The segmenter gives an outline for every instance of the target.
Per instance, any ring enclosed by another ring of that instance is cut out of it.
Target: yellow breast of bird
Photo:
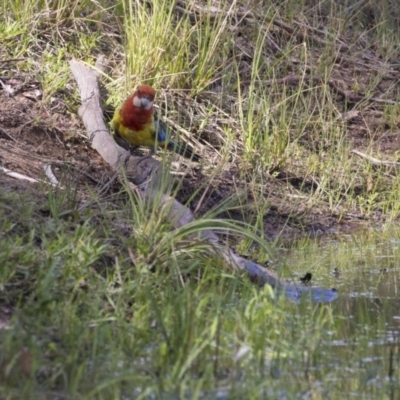
[[[126,127],[120,124],[118,131],[120,135],[126,140],[134,145],[139,146],[152,146],[155,144],[154,133],[152,130],[150,125],[145,126],[144,129],[136,131]]]
[[[136,146],[154,146],[155,142],[155,134],[154,123],[150,122],[144,126],[142,130],[134,130],[127,127],[121,124],[120,121],[116,121],[115,118],[112,122],[112,129],[123,138],[130,143]]]

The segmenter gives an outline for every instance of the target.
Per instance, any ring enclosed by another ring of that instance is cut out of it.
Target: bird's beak
[[[137,96],[134,96],[133,101],[134,106],[147,110],[149,110],[152,108],[153,104],[153,101],[147,96],[145,95],[141,97]]]

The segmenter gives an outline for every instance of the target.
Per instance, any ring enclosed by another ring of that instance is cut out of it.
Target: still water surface
[[[374,231],[352,236],[346,236],[329,240],[298,243],[295,247],[290,250],[286,258],[288,267],[292,272],[292,276],[296,281],[308,271],[313,275],[312,286],[333,287],[339,291],[339,296],[331,305],[332,315],[335,321],[335,329],[324,338],[324,348],[319,365],[331,371],[332,380],[331,384],[340,379],[344,398],[400,399],[399,380],[400,358],[400,300],[399,296],[400,268],[400,230],[396,228],[378,232]],[[329,374],[324,373],[324,385],[329,385]]]

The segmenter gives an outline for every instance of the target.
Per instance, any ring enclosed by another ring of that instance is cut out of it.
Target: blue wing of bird
[[[159,117],[155,111],[154,116],[154,121],[155,133],[158,144],[162,147],[165,146],[166,148],[194,161],[200,161],[201,157],[197,154],[194,151],[188,144],[184,143],[176,143],[171,140],[171,131],[163,121]]]

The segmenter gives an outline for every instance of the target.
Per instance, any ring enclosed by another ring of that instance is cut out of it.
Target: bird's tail
[[[171,151],[173,151],[187,158],[197,162],[201,160],[201,156],[195,153],[194,151],[189,145],[185,144],[178,144],[171,141],[167,144],[166,148]]]

